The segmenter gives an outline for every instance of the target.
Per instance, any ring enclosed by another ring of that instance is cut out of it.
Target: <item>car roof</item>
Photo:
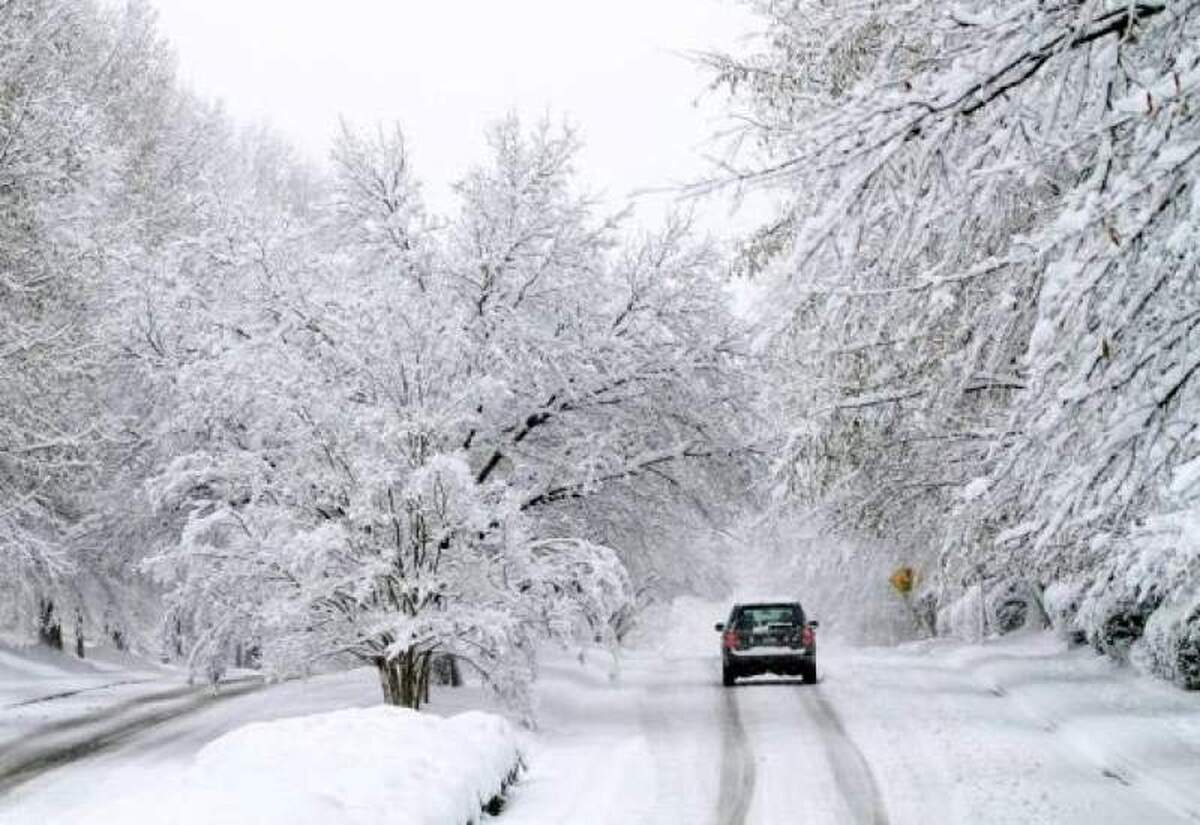
[[[769,602],[737,603],[733,605],[734,610],[758,608],[793,607],[801,609],[801,604],[797,601],[772,601]]]

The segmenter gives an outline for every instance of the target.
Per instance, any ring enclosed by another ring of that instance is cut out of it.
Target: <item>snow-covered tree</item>
[[[494,132],[495,162],[472,172],[460,188],[464,202],[459,218],[443,226],[426,218],[400,134],[342,135],[334,152],[336,176],[308,228],[292,233],[285,219],[240,223],[226,245],[230,268],[225,300],[200,303],[207,346],[177,370],[166,442],[179,445],[151,486],[161,514],[180,513],[185,521],[152,564],[171,589],[168,628],[185,636],[194,668],[215,674],[237,644],[254,645],[269,665],[289,671],[333,658],[356,659],[377,666],[388,702],[420,704],[433,656],[448,654],[472,666],[518,706],[526,697],[537,638],[613,637],[632,590],[624,566],[589,517],[597,498],[620,490],[688,487],[671,474],[687,462],[717,463],[739,446],[723,417],[738,406],[736,329],[724,316],[711,250],[688,239],[683,222],[622,249],[612,221],[594,219],[592,205],[570,191],[574,137],[543,128],[526,137],[511,119]]]
[[[327,171],[314,171],[266,129],[244,129],[179,87],[147,4],[110,7],[94,0],[0,2],[0,612],[0,626],[60,644],[75,624],[118,645],[152,646],[148,626],[161,625],[163,650],[211,679],[231,661],[257,661],[289,673],[333,660],[376,665],[389,702],[420,703],[432,656],[448,655],[470,664],[518,705],[533,673],[533,645],[544,636],[611,639],[628,628],[632,593],[650,581],[701,580],[703,569],[663,576],[721,509],[710,498],[736,499],[747,488],[746,399],[753,393],[740,331],[726,311],[719,256],[678,217],[656,232],[636,234],[575,189],[576,134],[544,124],[528,133],[511,117],[489,133],[494,155],[459,184],[461,208],[446,220],[427,213],[400,130],[341,131]]]
[[[1127,568],[1116,550],[1155,512],[1196,506],[1164,495],[1180,467],[1195,456],[1196,305],[1197,53],[1200,7],[1191,2],[1090,2],[1070,3],[759,4],[769,20],[766,46],[748,58],[713,57],[719,81],[734,89],[743,124],[743,164],[734,157],[726,174],[744,185],[771,185],[791,193],[790,206],[749,243],[745,264],[768,284],[775,355],[790,381],[790,458],[780,469],[794,489],[810,492],[847,529],[877,532],[921,557],[949,598],[980,561],[994,575],[1046,581],[1077,574],[1107,590],[1111,571]],[[1120,587],[1173,600],[1197,587],[1194,575],[1167,585],[1150,576]]]
[[[112,404],[121,375],[118,313],[114,312],[131,258],[137,258],[128,230],[133,221],[123,173],[136,170],[143,121],[156,117],[158,100],[173,89],[168,56],[154,33],[152,17],[141,3],[113,11],[82,0],[58,3],[19,0],[0,7],[0,280],[0,544],[0,579],[5,613],[0,622],[21,634],[32,620],[57,622],[71,613],[99,624],[103,613],[117,602],[127,570],[97,540],[96,499],[115,487],[112,476],[130,447],[126,408]]]
[[[498,164],[492,169],[476,169],[460,186],[465,206],[454,228],[449,267],[454,287],[472,312],[468,329],[476,354],[472,368],[488,376],[490,390],[479,405],[480,425],[469,432],[466,444],[480,459],[478,477],[482,483],[500,474],[523,492],[526,510],[580,499],[594,490],[647,482],[674,486],[674,468],[697,460],[726,457],[746,445],[740,426],[747,390],[738,371],[747,363],[740,330],[725,307],[719,259],[711,245],[693,240],[688,219],[674,217],[658,232],[620,239],[616,219],[596,220],[589,200],[570,191],[570,170],[578,142],[570,130],[557,133],[544,123],[527,139],[512,118],[498,124],[492,136]]]

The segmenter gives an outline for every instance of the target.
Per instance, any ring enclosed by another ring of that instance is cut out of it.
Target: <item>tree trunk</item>
[[[55,613],[53,601],[49,599],[40,599],[38,617],[38,638],[42,644],[61,651],[63,647],[63,639],[61,622]]]
[[[375,657],[373,661],[380,679],[380,684],[383,695],[383,699],[385,704],[393,705],[398,704],[394,698],[394,693],[392,689],[391,673],[389,665],[387,661],[384,657]]]
[[[389,660],[384,657],[376,657],[375,663],[380,679],[385,703],[417,710],[428,697],[428,675],[430,654],[410,647],[400,655]]]
[[[174,652],[174,658],[178,660],[183,657],[184,644],[183,641],[184,637],[181,619],[176,618],[174,622],[170,642]]]
[[[121,630],[116,628],[111,630],[110,635],[114,646],[117,651],[126,651],[126,645],[124,636]]]
[[[421,664],[419,674],[419,683],[420,701],[427,704],[429,700],[432,653],[426,652],[420,658]]]
[[[84,619],[81,608],[77,607],[75,614],[75,650],[77,657],[81,659],[85,658],[84,637]]]
[[[463,684],[461,670],[457,657],[448,653],[441,653],[432,657],[429,668],[433,684],[455,687],[459,687]]]

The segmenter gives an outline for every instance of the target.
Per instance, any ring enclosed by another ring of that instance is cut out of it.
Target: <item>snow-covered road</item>
[[[1200,822],[1200,705],[1196,698],[1124,673],[1087,654],[1043,653],[1047,640],[1033,639],[1019,657],[1006,645],[976,662],[961,659],[969,649],[829,650],[820,685],[766,677],[723,689],[715,656],[666,657],[636,652],[625,659],[618,687],[610,684],[602,666],[584,667],[566,658],[549,665],[542,690],[543,730],[529,742],[531,769],[503,820],[514,825],[545,823],[697,823],[779,825],[790,823],[1085,823],[1089,825]]]
[[[771,825],[837,823],[979,823],[1115,825],[1200,822],[1200,698],[1122,669],[1086,650],[1069,651],[1050,635],[1037,634],[973,645],[945,641],[867,650],[826,644],[820,654],[822,678],[816,686],[769,676],[725,688],[720,684],[716,637],[708,629],[719,610],[694,605],[664,618],[660,642],[627,653],[615,684],[599,656],[582,665],[567,656],[548,662],[540,688],[542,731],[528,742],[530,773],[519,786],[504,821],[516,825],[548,823],[698,823]]]
[[[818,685],[766,677],[722,688],[709,607],[663,616],[663,632],[624,655],[615,679],[607,655],[592,650],[583,662],[568,653],[547,653],[537,691],[540,729],[522,736],[528,770],[498,821],[510,825],[703,823],[772,825],[841,823],[948,825],[969,822],[1033,825],[1149,825],[1200,822],[1200,699],[1038,634],[973,645],[942,641],[876,649],[842,647],[826,641],[820,653],[822,679]],[[0,824],[44,822],[91,825],[88,813],[101,802],[170,778],[207,743],[246,722],[374,704],[379,690],[370,672],[362,671],[278,685],[213,702],[0,792]],[[441,691],[433,709],[448,713],[487,702],[478,688]]]
[[[219,693],[203,687],[139,682],[117,683],[106,687],[62,693],[20,705],[23,710],[35,705],[45,706],[45,715],[54,720],[20,731],[20,736],[4,737],[0,754],[0,794],[58,766],[77,762],[87,755],[114,748],[146,731],[156,732],[167,723],[176,723],[179,719],[214,704],[227,701],[262,687],[262,679],[250,677],[224,684]],[[65,701],[92,692],[109,694],[108,701],[95,710],[74,713],[75,708],[61,708]]]
[[[730,689],[722,688],[713,655],[665,658],[635,652],[625,661],[618,686],[612,686],[602,667],[583,667],[567,658],[548,666],[542,692],[543,731],[530,742],[531,773],[521,784],[503,821],[520,825],[551,822],[575,823],[628,822],[646,823],[715,822],[727,825],[750,823],[829,822],[882,823],[889,822],[875,776],[825,694],[825,686],[808,686],[796,680],[755,679]]]

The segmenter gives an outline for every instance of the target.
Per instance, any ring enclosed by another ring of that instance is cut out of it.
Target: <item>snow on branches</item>
[[[1193,2],[964,2],[879,5],[847,3],[760,4],[769,21],[765,48],[749,58],[711,57],[718,82],[733,90],[745,148],[725,172],[743,185],[774,185],[791,193],[791,205],[750,242],[745,261],[771,285],[774,354],[792,375],[792,416],[801,421],[781,469],[791,489],[807,493],[844,524],[938,551],[922,553],[949,592],[981,560],[995,577],[1088,575],[1105,586],[1118,544],[1132,542],[1153,515],[1200,507],[1195,496],[1163,496],[1178,468],[1197,456],[1200,331],[1200,197],[1200,4]],[[1200,585],[1194,575],[1168,587],[1152,576],[1119,587],[1170,589],[1157,599],[1183,598]]]
[[[332,661],[376,665],[389,702],[421,703],[435,657],[470,664],[517,706],[525,701],[538,638],[607,640],[628,628],[632,596],[658,568],[678,567],[675,582],[706,574],[671,558],[688,545],[666,525],[688,521],[714,493],[744,494],[745,403],[751,392],[738,326],[726,311],[720,258],[680,217],[639,236],[576,190],[573,167],[580,143],[575,131],[545,123],[530,131],[509,117],[489,131],[492,156],[458,184],[460,208],[448,218],[428,213],[399,129],[359,132],[343,124],[327,173],[312,170],[267,129],[238,129],[219,110],[180,90],[146,4],[111,9],[95,0],[0,2],[0,630],[30,637],[36,622],[72,606],[117,643],[154,648],[148,630],[166,599],[160,651],[212,679],[232,662],[292,673]]]
[[[335,658],[375,664],[389,701],[415,706],[423,702],[434,657],[449,656],[472,667],[513,704],[524,705],[538,638],[611,640],[634,592],[622,560],[597,537],[586,504],[621,491],[641,491],[641,520],[653,521],[655,502],[698,484],[741,446],[735,419],[724,420],[737,403],[737,327],[724,313],[713,253],[676,220],[658,235],[623,241],[613,219],[596,219],[592,203],[571,191],[575,135],[544,125],[527,136],[511,118],[493,130],[494,162],[471,172],[459,187],[463,209],[449,224],[427,220],[398,134],[364,138],[347,131],[338,145],[331,206],[305,235],[280,230],[282,221],[241,225],[228,285],[239,291],[234,314],[224,300],[207,304],[218,314],[188,334],[199,336],[176,373],[165,439],[181,447],[149,484],[158,511],[180,520],[179,531],[149,563],[170,589],[168,630],[185,639],[195,670],[213,672],[238,644],[253,647],[268,666],[289,672]]]
[[[124,174],[146,135],[142,118],[154,119],[160,93],[170,88],[170,70],[146,9],[136,4],[118,13],[85,1],[14,0],[0,7],[0,606],[0,632],[26,635],[42,605],[58,604],[58,618],[73,605],[79,624],[115,612],[123,554],[96,552],[104,522],[102,500],[112,475],[119,474],[131,442],[124,417],[127,409],[113,389],[120,381],[120,338],[113,310],[128,255],[134,255],[129,236],[137,224],[135,182]]]

